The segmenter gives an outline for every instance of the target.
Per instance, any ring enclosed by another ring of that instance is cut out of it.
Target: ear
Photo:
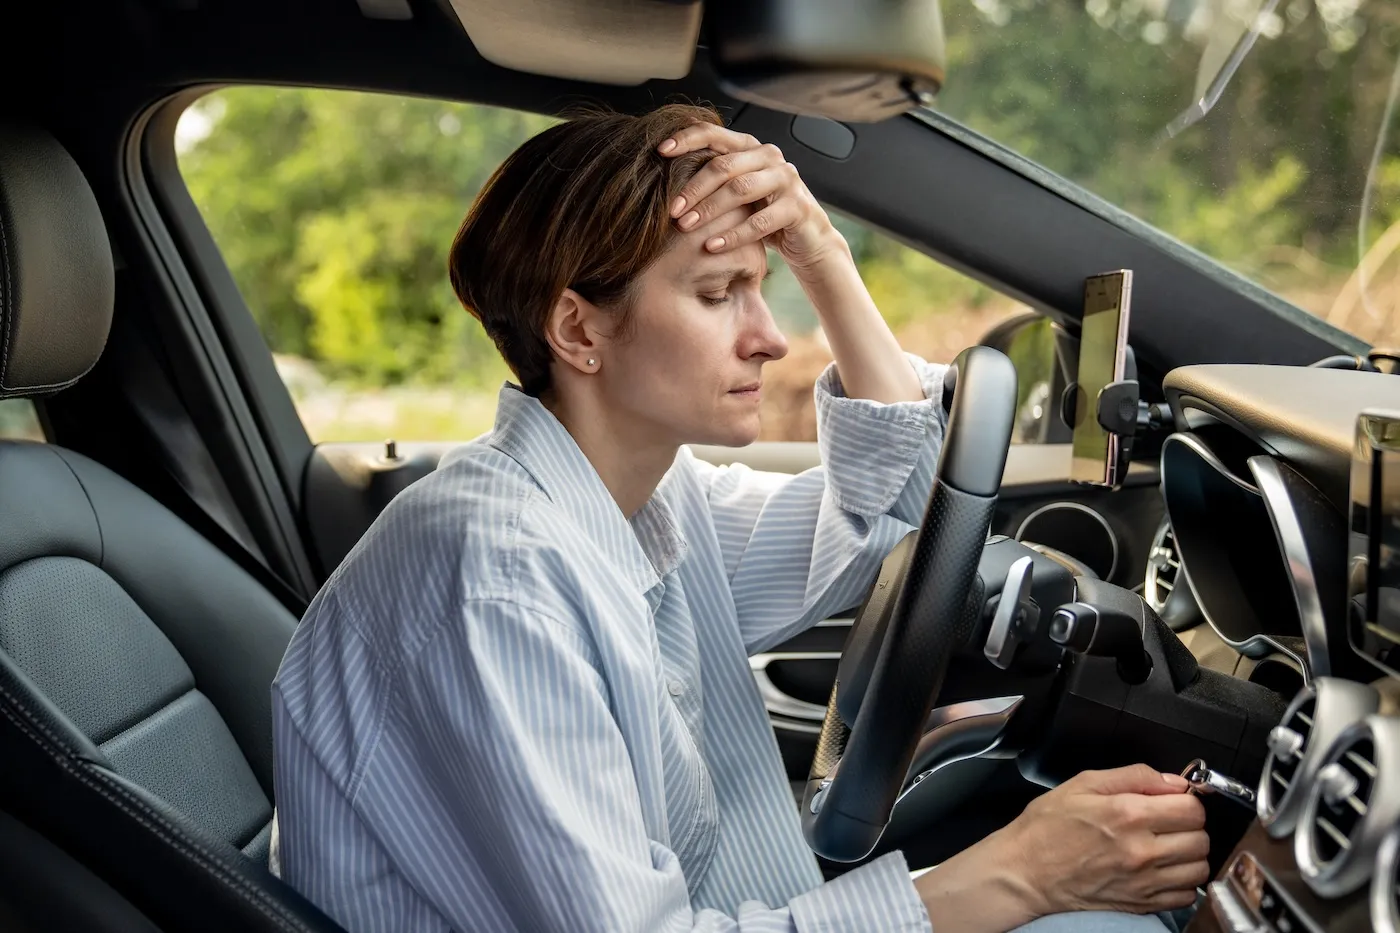
[[[566,288],[556,301],[545,323],[544,335],[561,364],[571,366],[584,374],[597,372],[602,363],[601,351],[607,342],[606,331],[602,329],[606,322],[606,313],[571,288]]]

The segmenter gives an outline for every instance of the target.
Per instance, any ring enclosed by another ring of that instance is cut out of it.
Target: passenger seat
[[[0,441],[0,807],[62,848],[163,929],[320,931],[340,929],[266,870],[273,788],[270,686],[297,619],[229,558],[139,489],[85,456],[48,444]],[[71,386],[95,364],[106,341],[113,314],[115,269],[97,202],[74,161],[53,138],[37,129],[0,124],[0,398],[41,396]]]

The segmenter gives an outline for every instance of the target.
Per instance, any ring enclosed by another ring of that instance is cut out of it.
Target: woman
[[[1185,906],[1206,875],[1202,809],[1180,779],[1142,767],[1082,775],[1042,797],[1008,827],[912,882],[902,855],[894,852],[825,885],[804,839],[747,657],[858,601],[884,555],[919,516],[930,487],[945,416],[927,396],[942,384],[942,369],[904,355],[874,306],[842,238],[779,150],[725,129],[712,110],[670,105],[643,117],[592,115],[558,125],[529,140],[500,167],[473,205],[451,250],[451,284],[493,338],[520,382],[502,389],[495,428],[394,500],[315,600],[291,643],[274,688],[281,874],[350,930],[709,931],[1004,930],[1071,909],[1145,913]],[[781,253],[816,308],[836,361],[815,387],[824,467],[791,478],[695,461],[683,444],[747,445],[758,436],[763,365],[787,350],[760,295],[768,246]],[[1158,921],[1125,913],[1068,917],[1070,929],[1135,929]]]

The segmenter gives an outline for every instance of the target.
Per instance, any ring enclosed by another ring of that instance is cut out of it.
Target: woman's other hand
[[[916,883],[939,932],[1008,930],[1044,915],[1087,910],[1114,911],[1141,914],[1172,910],[1193,904],[1197,887],[1209,881],[1208,846],[1202,801],[1186,792],[1187,783],[1177,776],[1164,774],[1142,765],[1103,771],[1085,771],[1033,801],[1013,823],[918,879]]]
[[[727,128],[709,124],[697,124],[680,131],[659,145],[658,151],[667,158],[706,149],[720,154],[706,163],[682,189],[670,206],[670,215],[682,231],[695,230],[737,208],[751,205],[751,214],[737,226],[717,231],[706,241],[705,248],[716,253],[761,240],[776,250],[798,274],[834,255],[850,262],[844,241],[822,207],[777,146]]]
[[[1196,899],[1196,888],[1209,881],[1208,846],[1203,805],[1195,795],[1186,793],[1187,783],[1179,776],[1162,774],[1142,764],[1108,771],[1085,771],[1037,799],[1007,828],[1021,857],[1027,881],[1041,895],[1040,912],[1051,913],[1088,909],[1151,913],[1189,906]]]

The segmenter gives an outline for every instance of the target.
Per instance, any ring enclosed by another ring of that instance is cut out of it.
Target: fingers
[[[1172,833],[1158,836],[1155,843],[1156,854],[1153,860],[1158,866],[1173,866],[1199,864],[1204,865],[1209,856],[1210,846],[1209,836],[1202,830]]]
[[[763,144],[755,137],[713,124],[697,123],[682,129],[658,145],[658,152],[668,157],[674,157],[703,149],[709,149],[723,154],[758,148]]]
[[[749,176],[767,171],[789,175],[781,152],[776,146],[766,145],[758,148],[715,157],[703,166],[682,188],[670,206],[671,217],[685,218],[692,209],[700,212],[702,221],[723,213],[707,203],[717,194],[729,193],[733,196],[725,210],[755,200],[750,191],[753,181]],[[791,173],[795,178],[795,168]]]
[[[758,241],[771,234],[799,221],[803,215],[802,206],[792,198],[782,198],[765,208],[752,214],[741,224],[707,240],[704,245],[707,251],[715,253],[733,249],[744,244]]]
[[[1144,764],[1137,764],[1108,770],[1082,772],[1073,779],[1083,789],[1105,794],[1122,794],[1126,793],[1150,795],[1184,794],[1189,784],[1178,775],[1162,773]]]
[[[1194,899],[1195,888],[1203,886],[1210,880],[1210,872],[1208,862],[1203,858],[1195,861],[1168,866],[1152,873],[1150,880],[1154,889],[1151,896],[1155,897],[1173,892],[1189,891]]]
[[[705,198],[677,221],[677,226],[684,231],[696,229],[713,219],[746,204],[757,204],[786,190],[791,184],[792,176],[783,169],[771,167],[735,177],[717,191]]]
[[[1120,827],[1159,835],[1195,832],[1203,829],[1205,825],[1204,807],[1198,798],[1189,794],[1148,796],[1136,794],[1119,794],[1107,799],[1109,820]]]

